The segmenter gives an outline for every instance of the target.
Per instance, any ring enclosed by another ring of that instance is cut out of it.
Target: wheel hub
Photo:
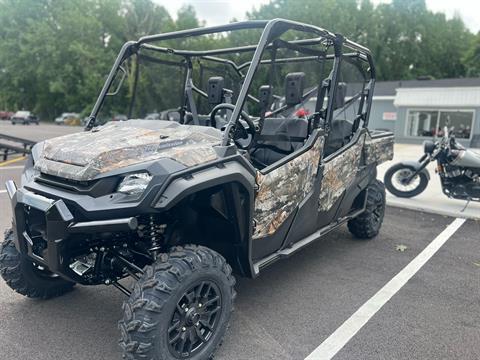
[[[411,191],[415,189],[419,185],[420,181],[419,174],[411,178],[413,171],[409,169],[402,169],[393,174],[392,179],[392,185],[400,191],[405,192]]]
[[[195,307],[192,308],[187,311],[185,318],[186,322],[187,326],[191,326],[198,323],[200,319],[200,315]]]
[[[200,281],[185,292],[178,302],[175,310],[172,316],[168,331],[167,337],[170,351],[174,357],[181,359],[187,359],[201,350],[210,340],[213,336],[219,323],[222,303],[221,293],[218,287],[215,283],[208,281]]]

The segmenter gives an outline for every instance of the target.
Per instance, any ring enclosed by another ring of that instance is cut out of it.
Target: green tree
[[[181,7],[174,21],[164,7],[157,5],[151,0],[0,0],[0,107],[12,110],[24,108],[35,111],[44,119],[51,119],[64,111],[88,113],[122,44],[146,35],[203,26],[192,6]],[[376,63],[378,80],[391,80],[410,79],[426,75],[438,78],[447,77],[480,76],[480,34],[473,35],[459,18],[446,19],[445,15],[428,10],[424,0],[394,0],[390,3],[374,6],[370,0],[273,0],[246,15],[251,19],[269,19],[281,17],[313,24],[340,33],[370,48]],[[241,45],[256,44],[261,32],[255,29],[228,34],[166,41],[158,45],[198,50]],[[168,78],[148,71],[141,74],[139,89],[143,90],[145,101],[149,101],[147,77],[154,76],[157,89],[169,89]],[[126,96],[131,98],[135,68],[129,63],[124,65],[128,75]],[[238,63],[250,60],[251,53],[227,55]],[[174,96],[170,91],[168,97]]]
[[[427,75],[439,78],[444,77],[459,77],[467,75],[463,59],[473,35],[467,30],[460,18],[446,19],[444,14],[431,12],[427,8],[424,0],[394,0],[390,3],[373,6],[370,0],[339,0],[306,0],[301,2],[292,0],[274,0],[249,14],[250,19],[268,19],[280,17],[307,22],[345,35],[352,40],[369,47],[376,62],[378,80],[394,80],[409,79]]]
[[[464,63],[466,68],[466,72],[468,76],[475,77],[480,77],[480,31],[475,37],[471,43],[471,44],[466,52],[464,59]]]

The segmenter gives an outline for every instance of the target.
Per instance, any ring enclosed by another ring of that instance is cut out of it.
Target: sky
[[[246,12],[258,7],[269,2],[269,0],[153,0],[157,3],[162,5],[174,16],[180,7],[186,4],[193,5],[199,18],[205,21],[207,25],[214,25],[223,24],[234,18],[241,20],[245,19]],[[462,18],[467,26],[472,32],[477,33],[480,29],[480,0],[426,0],[427,7],[434,12],[443,12],[450,18],[457,14]],[[389,0],[371,0],[376,4],[384,2],[389,2]]]

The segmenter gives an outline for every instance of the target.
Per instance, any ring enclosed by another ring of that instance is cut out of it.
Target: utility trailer
[[[36,142],[26,139],[16,137],[4,134],[0,134],[0,157],[1,155],[4,161],[8,160],[8,156],[16,155],[20,154],[24,156],[31,153],[32,148]]]

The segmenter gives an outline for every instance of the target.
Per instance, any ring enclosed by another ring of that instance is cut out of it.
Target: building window
[[[443,129],[446,125],[454,129],[453,131],[456,137],[462,139],[470,139],[473,122],[474,112],[470,110],[409,110],[407,115],[406,134],[408,136],[419,137],[439,137],[443,136]]]
[[[473,119],[473,111],[441,111],[439,121],[439,127],[443,129],[446,125],[455,129],[453,131],[457,139],[471,139],[471,134]]]
[[[436,136],[438,127],[438,111],[411,110],[408,112],[407,127],[407,136],[414,136],[429,137]]]

